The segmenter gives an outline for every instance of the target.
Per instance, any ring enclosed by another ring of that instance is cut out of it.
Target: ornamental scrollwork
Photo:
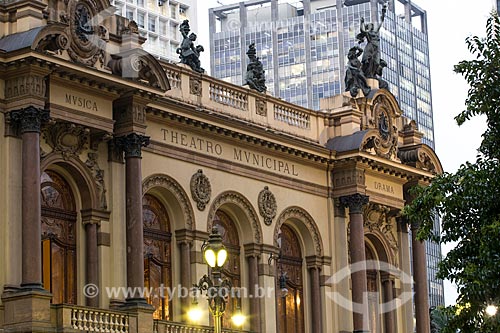
[[[367,151],[373,150],[378,156],[390,159],[397,157],[398,131],[394,123],[393,114],[391,111],[391,106],[388,100],[383,96],[379,96],[374,100],[373,113],[373,117],[369,123],[369,127],[377,129],[377,131],[366,137],[361,146],[362,150]]]
[[[258,200],[259,213],[264,219],[264,223],[268,226],[272,224],[272,220],[273,220],[277,213],[277,206],[276,199],[273,193],[269,189],[266,185],[263,190],[259,193]]]
[[[100,202],[100,208],[107,210],[106,190],[104,178],[104,171],[99,167],[98,160],[98,154],[92,152],[88,154],[88,158],[85,164],[91,171],[94,181],[98,191]]]
[[[211,186],[210,182],[208,178],[200,168],[196,173],[192,176],[190,184],[191,194],[193,199],[197,204],[197,208],[201,211],[203,211],[210,200],[211,196]]]
[[[53,152],[61,154],[64,160],[67,160],[71,157],[78,157],[82,151],[88,148],[90,140],[90,130],[87,128],[82,126],[69,123],[56,123],[56,124],[44,130],[43,135],[47,143],[53,150]]]

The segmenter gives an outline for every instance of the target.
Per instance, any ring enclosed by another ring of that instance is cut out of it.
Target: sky
[[[453,66],[462,60],[472,59],[464,40],[470,36],[476,36],[484,37],[487,18],[493,7],[493,0],[478,0],[474,1],[456,0],[411,0],[417,5],[428,12],[428,20],[429,42],[434,123],[436,152],[446,172],[454,172],[462,164],[468,161],[475,161],[477,150],[481,142],[481,135],[486,127],[485,118],[476,118],[459,127],[453,118],[465,109],[465,101],[467,97],[468,86],[462,76],[453,73]],[[239,2],[231,0],[198,0],[198,16],[199,42],[208,45],[209,38],[208,29],[208,9],[222,4],[229,4]],[[445,297],[447,305],[454,304],[457,296],[456,290],[449,281],[445,281]],[[208,70],[210,61],[207,51],[202,58],[202,66]],[[446,243],[443,247],[443,255],[454,245]]]

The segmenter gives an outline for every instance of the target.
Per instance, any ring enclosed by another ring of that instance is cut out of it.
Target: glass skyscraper
[[[259,57],[266,71],[266,84],[270,93],[293,103],[316,110],[320,110],[320,99],[340,94],[345,90],[344,77],[348,49],[358,44],[356,36],[360,31],[360,20],[363,16],[367,22],[379,22],[383,0],[306,0],[300,1],[253,0],[209,9],[210,28],[211,75],[238,85],[243,83],[248,59],[245,53],[251,43],[255,43]],[[391,0],[381,32],[381,57],[389,64],[384,70],[383,78],[389,83],[389,89],[398,100],[405,116],[416,121],[420,131],[424,133],[423,142],[434,148],[434,139],[432,103],[426,12],[411,1],[403,0]],[[437,265],[441,258],[441,249],[439,244],[427,242],[430,306],[444,305],[443,282],[436,278]],[[434,228],[439,233],[440,228],[438,220]]]
[[[142,47],[149,52],[159,58],[175,62],[180,61],[176,51],[182,38],[179,31],[179,25],[184,19],[189,19],[192,32],[197,30],[197,21],[196,0],[182,0],[178,1],[168,0],[111,0],[111,5],[115,6],[117,14],[127,18],[136,22],[138,26],[140,35],[148,39]]]

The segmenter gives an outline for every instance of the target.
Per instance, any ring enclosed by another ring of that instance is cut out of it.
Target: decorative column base
[[[16,290],[10,289],[3,293],[1,297],[4,307],[4,321],[3,328],[5,332],[45,332],[54,330],[51,320],[51,304],[52,294],[45,290],[32,290],[20,289]]]

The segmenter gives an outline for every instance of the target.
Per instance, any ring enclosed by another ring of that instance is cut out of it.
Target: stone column
[[[311,304],[312,332],[322,332],[322,312],[321,303],[320,280],[320,267],[314,266],[309,268],[309,274],[311,290]]]
[[[193,242],[193,238],[192,231],[184,229],[185,230],[177,230],[176,233],[177,245],[178,243],[180,254],[180,283],[182,287],[190,289],[193,285],[191,274],[191,249]],[[181,301],[182,309],[182,313],[186,313],[188,308],[191,306],[191,301],[190,297],[184,297]],[[182,315],[183,320],[188,319],[183,316]]]
[[[125,136],[117,138],[117,143],[125,151],[126,177],[126,240],[127,262],[127,286],[133,288],[144,289],[144,264],[143,241],[143,220],[142,197],[142,185],[141,156],[142,147],[149,145],[149,137],[144,136],[134,133],[132,133]],[[138,293],[127,299],[127,303],[134,303],[147,304],[144,298]]]
[[[30,106],[26,108],[10,112],[11,120],[19,126],[22,139],[22,200],[21,204],[22,208],[22,280],[21,287],[26,289],[43,290],[42,286],[41,263],[42,259],[41,248],[41,197],[40,178],[41,174],[40,165],[40,133],[42,124],[49,120],[49,111]]]
[[[260,247],[255,244],[245,244],[245,255],[247,259],[248,280],[249,300],[249,308],[250,330],[254,332],[261,332],[261,326],[260,303],[261,299],[257,297],[257,290],[259,286],[259,269]]]
[[[256,292],[257,292],[259,276],[258,275],[258,257],[255,255],[251,255],[247,257],[248,265],[248,270],[249,274],[248,278],[249,284],[249,294],[254,296],[250,298],[250,325],[251,331],[256,332],[260,332],[260,309],[259,298],[256,297]]]
[[[369,317],[367,291],[367,283],[364,232],[364,223],[362,211],[362,207],[369,202],[369,196],[358,194],[341,197],[340,202],[345,206],[349,208],[350,224],[350,242],[349,247],[351,259],[351,264],[357,266],[351,274],[352,286],[353,320],[354,333],[368,332],[368,325]]]
[[[85,225],[86,251],[86,284],[92,284],[99,287],[99,265],[98,242],[98,229],[102,219],[109,220],[109,212],[100,211],[92,209],[82,210],[81,214],[84,227]],[[95,297],[86,297],[86,306],[99,307],[99,295],[95,295]]]
[[[418,227],[412,225],[412,245],[413,267],[413,272],[415,284],[414,287],[415,314],[416,318],[416,333],[430,333],[430,323],[429,308],[428,291],[427,268],[425,243],[416,239],[418,230]]]
[[[385,305],[394,300],[394,277],[386,273],[382,273],[381,277],[382,281],[383,295],[383,301]],[[396,319],[394,310],[391,310],[384,313],[385,333],[395,333],[395,325]]]

